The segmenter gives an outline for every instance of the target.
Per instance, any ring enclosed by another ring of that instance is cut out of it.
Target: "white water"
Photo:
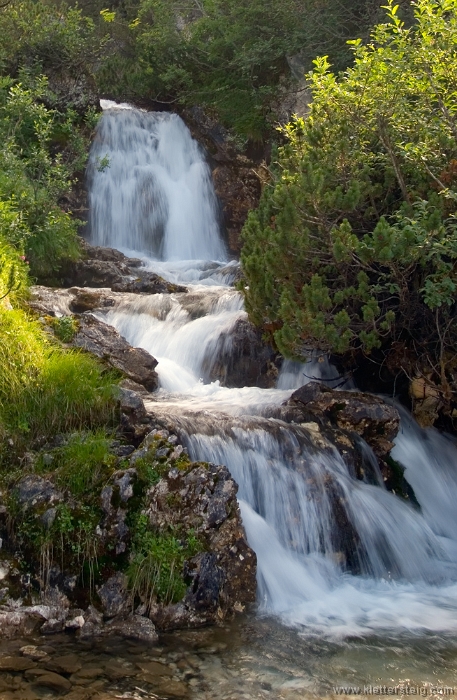
[[[225,248],[218,234],[217,205],[211,182],[210,173],[200,148],[181,119],[175,114],[143,112],[105,102],[103,106],[108,107],[99,123],[91,152],[88,171],[90,180],[90,228],[93,241],[99,245],[133,249],[166,260],[182,260],[201,259],[226,260]]]
[[[313,377],[334,380],[329,364],[315,359],[304,365],[284,363],[276,389],[243,388],[229,389],[209,380],[221,354],[230,351],[230,333],[238,320],[246,317],[239,294],[227,286],[237,266],[203,261],[225,259],[224,248],[217,230],[214,196],[201,152],[178,117],[171,115],[149,115],[135,110],[111,108],[103,116],[92,153],[91,222],[93,241],[143,255],[149,268],[173,281],[188,284],[189,294],[142,296],[129,295],[100,317],[117,327],[131,343],[149,350],[157,359],[161,389],[148,406],[160,417],[171,416],[192,457],[226,464],[240,486],[240,503],[248,540],[258,556],[259,605],[262,612],[279,615],[286,624],[300,626],[307,633],[334,636],[362,635],[377,632],[457,632],[457,452],[453,443],[433,431],[421,432],[405,414],[393,456],[406,467],[406,476],[421,506],[420,511],[385,489],[374,466],[371,477],[363,483],[313,425],[295,427],[283,421],[280,406],[293,390]],[[94,165],[108,153],[111,167],[100,173]],[[365,446],[367,464],[373,457]]]

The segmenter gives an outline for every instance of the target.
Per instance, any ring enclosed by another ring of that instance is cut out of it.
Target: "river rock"
[[[106,248],[89,245],[82,239],[83,258],[67,265],[64,271],[64,286],[72,287],[108,288],[118,292],[128,292],[138,294],[149,294],[183,292],[187,291],[186,287],[169,282],[158,275],[144,268],[142,260],[135,258],[129,258],[119,251],[112,248]]]
[[[98,308],[105,308],[115,305],[122,295],[104,290],[83,290],[79,288],[63,289],[51,289],[39,286],[32,289],[32,298],[28,304],[41,315],[45,323],[47,316],[58,318],[64,316],[74,316],[76,321],[74,336],[68,340],[68,345],[80,348],[95,355],[110,366],[121,371],[129,379],[144,388],[149,392],[154,391],[158,385],[158,376],[155,370],[157,362],[145,349],[132,347],[115,328],[94,317],[89,311]],[[53,333],[53,327],[50,323],[47,329]],[[77,308],[85,313],[74,313]]]
[[[70,681],[62,676],[53,672],[49,672],[36,678],[35,685],[43,687],[49,688],[59,693],[67,692],[71,689],[72,685]]]
[[[79,328],[71,343],[74,347],[82,348],[107,362],[111,366],[119,370],[130,379],[142,385],[149,391],[154,391],[158,385],[158,376],[155,370],[157,362],[147,351],[141,348],[133,348],[113,327],[106,324],[89,314],[84,314],[79,317]]]
[[[141,615],[133,614],[122,620],[117,619],[108,623],[105,628],[105,633],[119,636],[136,641],[145,643],[154,644],[158,642],[158,635],[155,626],[151,620]]]
[[[308,415],[326,419],[335,424],[341,429],[353,431],[359,435],[370,445],[377,456],[384,459],[393,447],[393,441],[398,431],[400,418],[397,410],[377,396],[356,391],[340,391],[331,389],[317,382],[310,382],[293,393],[289,401],[289,405],[302,407]]]
[[[208,381],[220,380],[223,385],[231,388],[247,386],[258,386],[262,388],[270,388],[276,385],[278,370],[282,358],[271,346],[263,341],[262,332],[258,329],[247,319],[242,318],[237,320],[232,329],[226,333],[222,333],[218,341],[217,349],[205,358],[203,366]]]
[[[98,596],[101,602],[103,613],[106,618],[113,618],[124,613],[128,609],[130,601],[130,597],[128,593],[128,584],[127,577],[120,572],[107,579],[107,582],[97,589]]]

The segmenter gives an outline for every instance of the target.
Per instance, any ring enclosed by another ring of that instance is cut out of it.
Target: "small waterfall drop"
[[[368,465],[371,460],[371,477],[362,482],[314,424],[296,425],[286,421],[281,406],[293,390],[317,376],[331,386],[340,383],[328,363],[313,359],[304,365],[284,361],[275,389],[252,387],[230,389],[211,379],[209,369],[217,362],[222,344],[227,351],[230,334],[238,321],[245,319],[241,296],[229,285],[237,265],[224,263],[225,251],[218,231],[215,199],[208,170],[201,152],[181,120],[173,114],[153,114],[106,104],[91,153],[90,169],[91,234],[94,243],[140,252],[147,267],[174,282],[187,284],[189,292],[166,295],[126,295],[114,306],[97,315],[116,327],[132,344],[146,349],[158,359],[160,390],[146,405],[162,421],[171,420],[193,459],[226,464],[239,484],[239,500],[248,539],[258,557],[259,609],[309,633],[332,636],[365,635],[396,632],[457,632],[457,451],[453,442],[433,431],[424,432],[404,413],[393,456],[405,467],[405,476],[413,488],[421,508],[416,508],[386,490],[369,446],[360,446]],[[105,155],[110,164],[104,169]]]
[[[90,155],[88,173],[90,186],[89,207],[89,227],[94,244],[141,252],[160,260],[226,260],[226,251],[219,234],[217,204],[209,170],[201,149],[177,114],[146,112],[102,100],[104,112],[99,122]]]

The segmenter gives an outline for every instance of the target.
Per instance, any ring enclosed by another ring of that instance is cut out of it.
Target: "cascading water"
[[[218,234],[217,203],[211,183],[210,173],[199,145],[193,139],[183,121],[175,114],[146,112],[118,107],[108,102],[101,105],[107,107],[98,127],[91,154],[88,172],[90,185],[89,212],[89,223],[92,239],[96,244],[144,252],[160,259],[171,260],[207,259],[226,260],[225,248]]]
[[[386,490],[368,446],[363,446],[373,470],[364,482],[357,479],[332,445],[325,440],[313,424],[300,426],[284,421],[280,406],[293,390],[313,377],[334,378],[327,363],[314,360],[303,366],[285,361],[275,390],[250,387],[231,389],[209,380],[210,370],[230,348],[230,332],[245,315],[239,294],[228,285],[237,267],[224,261],[225,252],[217,227],[215,199],[202,153],[177,115],[151,114],[107,105],[91,154],[90,224],[93,242],[139,252],[149,268],[175,282],[188,283],[189,293],[147,296],[127,295],[116,305],[99,316],[114,326],[134,345],[143,347],[157,358],[161,389],[147,405],[160,418],[170,415],[192,458],[226,464],[239,484],[240,504],[249,542],[258,555],[259,607],[309,631],[332,636],[403,630],[457,632],[457,454],[454,444],[436,432],[421,432],[405,414],[393,456],[407,468],[405,474],[422,508],[418,509]]]

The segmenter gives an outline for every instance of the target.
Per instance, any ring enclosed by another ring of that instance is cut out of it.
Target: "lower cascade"
[[[293,391],[313,379],[330,381],[336,378],[327,362],[283,363],[275,387],[237,386],[227,380],[226,364],[237,354],[235,330],[248,321],[241,296],[231,285],[237,271],[237,263],[228,262],[218,226],[216,201],[204,156],[178,115],[152,114],[107,102],[91,155],[90,175],[91,237],[95,244],[115,247],[142,257],[144,266],[175,283],[186,284],[188,291],[153,295],[126,295],[110,308],[96,313],[100,319],[116,327],[131,344],[148,350],[158,361],[159,390],[145,402],[147,409],[165,423],[170,422],[193,459],[226,465],[239,485],[238,497],[248,541],[258,558],[258,608],[260,613],[278,616],[284,624],[299,627],[303,633],[339,637],[397,632],[457,633],[457,453],[453,441],[433,430],[420,430],[404,409],[392,457],[405,468],[404,475],[417,500],[417,506],[387,490],[373,455],[363,480],[358,477],[334,446],[316,433],[317,424],[289,422],[280,408]]]

